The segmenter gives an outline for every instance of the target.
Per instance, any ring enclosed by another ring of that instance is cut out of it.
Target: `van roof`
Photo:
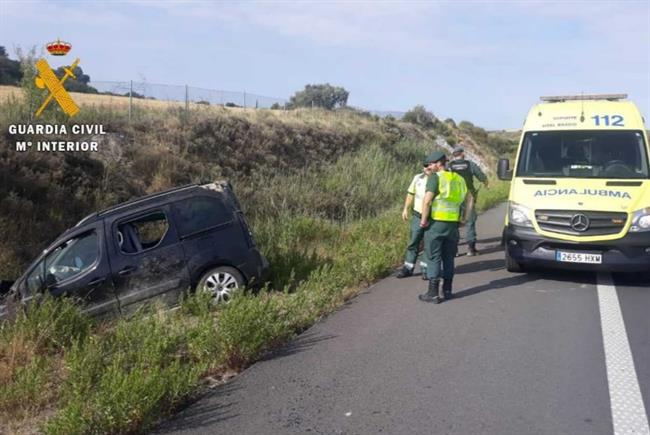
[[[197,183],[186,185],[139,197],[120,203],[98,212],[93,213],[85,217],[76,224],[75,228],[88,223],[93,222],[106,216],[118,213],[122,211],[144,206],[149,206],[166,201],[171,197],[178,196],[183,196],[187,193],[199,188],[219,192],[223,192],[227,189],[231,189],[229,182],[223,180],[204,184]]]
[[[542,102],[533,106],[529,112],[523,127],[524,131],[567,130],[592,130],[607,129],[644,130],[644,120],[635,104],[630,101],[624,100],[626,94],[606,94],[598,95],[542,97]]]

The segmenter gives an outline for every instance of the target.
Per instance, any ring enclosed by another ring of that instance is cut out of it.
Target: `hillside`
[[[189,116],[175,103],[138,101],[133,119],[130,123],[123,108],[114,104],[124,97],[73,94],[83,109],[72,122],[80,124],[102,124],[108,133],[103,136],[70,136],[48,137],[7,135],[8,125],[24,123],[30,114],[19,104],[21,95],[7,87],[2,88],[0,128],[5,134],[0,137],[0,199],[0,277],[15,278],[35,255],[63,230],[88,213],[140,195],[187,183],[226,177],[231,179],[239,196],[252,219],[268,215],[268,204],[288,203],[288,211],[300,213],[308,209],[322,217],[335,220],[355,218],[372,212],[353,209],[342,198],[348,198],[354,186],[340,186],[341,191],[317,199],[293,192],[274,191],[269,180],[323,170],[324,165],[333,164],[344,156],[358,153],[363,147],[376,146],[383,153],[418,170],[420,160],[426,151],[437,147],[450,151],[450,143],[464,142],[469,153],[489,171],[495,166],[496,151],[489,147],[487,136],[449,126],[442,137],[435,129],[352,111],[296,110],[289,111],[238,109],[198,105],[191,108]],[[61,153],[17,152],[14,145],[17,140],[97,140],[98,153]],[[420,145],[422,152],[403,154],[399,145],[402,141]],[[287,195],[304,197],[292,200]]]

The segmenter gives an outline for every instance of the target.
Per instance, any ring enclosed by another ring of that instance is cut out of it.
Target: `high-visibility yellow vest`
[[[461,206],[467,194],[467,187],[463,177],[456,173],[445,171],[441,171],[437,173],[439,182],[438,187],[439,192],[434,199],[431,208],[431,218],[438,221],[459,222],[461,217],[460,212]]]

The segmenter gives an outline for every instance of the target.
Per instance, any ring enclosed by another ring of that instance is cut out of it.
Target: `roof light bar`
[[[578,95],[556,96],[540,96],[541,101],[548,102],[561,102],[565,101],[586,100],[604,100],[613,101],[625,99],[627,98],[627,94],[588,94],[584,95]]]

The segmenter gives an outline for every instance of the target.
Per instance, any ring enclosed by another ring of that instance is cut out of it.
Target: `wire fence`
[[[202,88],[185,85],[170,85],[132,81],[92,81],[88,84],[102,94],[120,97],[119,101],[112,101],[110,105],[117,105],[125,106],[130,118],[135,106],[143,106],[142,102],[147,102],[146,106],[155,106],[156,102],[165,103],[177,103],[189,111],[191,105],[219,106],[261,109],[285,109],[289,100],[282,98],[265,96],[241,91],[231,91]],[[382,117],[391,116],[398,118],[402,116],[404,112],[390,111],[376,111],[357,108]]]
[[[118,105],[126,107],[130,117],[135,107],[145,106],[149,107],[160,105],[155,103],[176,103],[188,110],[192,105],[219,106],[264,109],[285,107],[288,100],[243,92],[237,92],[213,89],[208,89],[185,85],[166,85],[155,83],[129,81],[125,82],[109,81],[92,81],[88,85],[96,89],[100,94],[120,97],[108,103],[112,106]]]

